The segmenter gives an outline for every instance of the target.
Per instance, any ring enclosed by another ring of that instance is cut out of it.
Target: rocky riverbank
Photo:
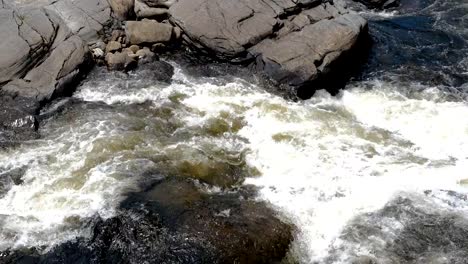
[[[344,1],[301,0],[297,1],[288,0],[276,1],[244,0],[234,4],[228,0],[110,0],[0,1],[0,31],[4,37],[0,44],[0,148],[9,148],[24,141],[41,137],[37,131],[41,121],[67,109],[70,105],[48,105],[55,99],[72,95],[77,86],[95,65],[105,67],[110,71],[123,71],[121,78],[135,78],[125,72],[138,72],[149,81],[170,83],[175,69],[169,64],[158,59],[165,51],[194,54],[244,67],[294,97],[308,98],[317,90],[324,88],[335,91],[341,87],[352,71],[358,68],[368,46],[367,21],[349,9]],[[234,188],[244,172],[232,170],[229,165],[223,164],[234,181],[203,178],[212,168],[185,163],[185,172],[197,181],[178,178],[162,178],[146,184],[143,191],[132,193],[121,204],[121,215],[104,220],[98,217],[89,220],[88,225],[93,227],[90,237],[81,237],[43,253],[43,248],[34,248],[7,250],[0,254],[0,260],[9,263],[112,263],[166,260],[172,263],[228,263],[271,263],[283,259],[293,238],[293,226],[280,220],[276,214],[264,204],[256,201],[252,190],[238,189],[234,191],[208,194],[195,187],[198,180],[227,189]],[[21,171],[11,176],[5,175],[0,194],[21,183]],[[370,3],[371,7],[385,7],[393,4],[388,1],[381,4]],[[214,128],[213,133],[222,133],[223,128]],[[186,176],[182,167],[177,176]],[[162,190],[167,196],[161,197]]]

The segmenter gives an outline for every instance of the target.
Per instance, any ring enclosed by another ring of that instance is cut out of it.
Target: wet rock
[[[106,53],[110,53],[120,50],[122,47],[121,43],[120,43],[116,41],[111,41],[107,44],[106,49]]]
[[[183,30],[183,40],[193,48],[206,54],[210,54],[220,59],[230,60],[236,62],[254,60],[257,70],[280,83],[290,86],[294,92],[303,87],[312,90],[319,88],[324,88],[312,84],[328,76],[338,77],[345,76],[346,71],[359,65],[359,60],[350,59],[348,55],[363,47],[367,34],[367,21],[360,16],[345,9],[345,4],[339,0],[331,2],[325,1],[303,1],[299,3],[287,0],[283,1],[259,0],[234,2],[227,0],[216,0],[212,1],[196,0],[180,0],[170,7],[171,21]]]
[[[148,6],[145,2],[139,0],[135,0],[135,13],[138,18],[148,18],[158,16],[167,15],[168,13],[168,9],[164,7],[152,7]]]
[[[117,52],[115,53],[109,53],[107,54],[105,59],[109,70],[128,71],[134,69],[137,65],[137,61],[132,58],[125,52]]]
[[[4,170],[0,169],[0,197],[1,197],[7,193],[14,185],[19,185],[23,183],[23,182],[22,178],[27,168],[23,167],[18,167],[20,168],[15,168],[3,171]]]
[[[134,44],[154,43],[161,42],[168,42],[171,40],[172,32],[172,26],[164,23],[160,23],[154,20],[146,20],[142,21],[128,21],[126,25],[126,34],[128,42],[133,45]]]
[[[140,65],[138,69],[139,74],[140,74],[146,78],[149,78],[156,81],[167,82],[168,84],[171,80],[174,73],[174,69],[173,66],[166,62],[162,61],[153,61],[153,62]]]
[[[134,0],[109,0],[109,3],[115,16],[119,19],[122,20],[126,20],[132,18],[134,14],[133,10],[134,8]]]
[[[32,101],[28,98],[4,96],[0,96],[0,145],[7,147],[13,143],[25,140],[37,138],[38,134],[36,131],[38,127],[38,122],[36,118],[36,114],[40,106],[36,101]]]
[[[452,194],[448,192],[443,195],[444,191],[438,191],[439,195],[434,195],[430,192],[425,194],[430,198],[414,194],[401,194],[387,204],[381,210],[356,217],[344,230],[340,238],[344,241],[343,246],[332,252],[329,262],[345,257],[354,260],[366,260],[362,263],[466,263],[468,256],[466,249],[468,245],[468,220],[465,215],[458,213],[455,204],[450,204],[455,200],[459,200],[459,204],[466,204],[466,195]],[[355,256],[360,252],[371,252],[377,259],[365,256]],[[452,197],[446,201],[441,199],[436,203],[433,199],[439,199],[448,196]],[[437,205],[441,202],[448,203],[444,206]],[[448,210],[451,206],[455,210]]]
[[[89,239],[82,238],[60,245],[43,256],[32,250],[21,250],[3,253],[0,257],[2,263],[73,263],[219,263],[275,263],[283,258],[292,239],[291,227],[277,219],[274,212],[263,204],[251,200],[247,191],[225,194],[207,194],[202,192],[190,181],[174,179],[167,179],[160,181],[143,193],[132,194],[122,205],[121,212],[118,216],[105,220],[99,220],[93,224],[92,234]]]

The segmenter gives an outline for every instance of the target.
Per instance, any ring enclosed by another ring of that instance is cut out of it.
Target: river
[[[271,93],[261,86],[240,76],[203,77],[192,74],[176,61],[166,60],[176,68],[171,84],[147,82],[135,72],[127,76],[95,69],[71,98],[60,100],[42,111],[41,139],[26,142],[15,148],[0,150],[0,173],[22,174],[20,183],[2,182],[11,188],[0,197],[0,250],[23,247],[43,247],[45,251],[58,244],[89,233],[82,220],[97,215],[105,219],[118,214],[118,206],[128,192],[138,190],[145,171],[156,170],[166,175],[184,175],[220,187],[251,184],[258,187],[257,199],[268,203],[281,218],[296,226],[291,254],[299,263],[351,263],[352,259],[364,256],[386,264],[413,261],[420,263],[466,263],[467,254],[462,252],[465,241],[452,240],[457,229],[468,225],[468,3],[462,0],[404,1],[396,12],[364,12],[374,44],[366,66],[338,95],[332,96],[325,91],[318,91],[310,100],[292,101]],[[414,235],[418,234],[418,226],[440,228],[426,232],[449,242],[437,245]],[[413,241],[423,241],[428,243],[415,248]],[[60,113],[49,117],[47,113],[58,109]]]

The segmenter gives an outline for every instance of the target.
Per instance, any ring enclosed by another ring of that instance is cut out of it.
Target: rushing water
[[[20,182],[4,181],[2,186],[10,189],[0,197],[0,249],[41,246],[46,248],[78,236],[86,235],[86,219],[98,215],[103,218],[112,217],[127,192],[138,189],[145,171],[155,170],[164,174],[191,177],[222,187],[244,184],[259,186],[258,199],[269,202],[285,220],[298,227],[291,250],[293,257],[303,263],[317,262],[350,263],[354,257],[364,255],[377,258],[383,263],[394,263],[395,259],[385,246],[398,240],[411,219],[385,214],[389,204],[394,202],[404,210],[397,199],[408,199],[413,210],[435,215],[453,214],[468,223],[468,207],[465,202],[468,182],[468,92],[468,4],[461,1],[403,1],[403,8],[397,13],[367,14],[375,43],[367,68],[359,79],[351,82],[346,89],[335,97],[321,91],[308,101],[293,102],[267,92],[260,87],[241,78],[223,77],[210,78],[192,76],[174,62],[176,72],[171,85],[140,80],[137,72],[126,75],[95,70],[72,98],[57,102],[43,113],[46,118],[49,110],[60,109],[61,113],[45,119],[40,130],[42,139],[26,142],[18,147],[0,152],[0,170],[3,175],[22,174]],[[353,239],[365,226],[380,229],[364,239]],[[434,252],[433,263],[444,263],[446,257]]]

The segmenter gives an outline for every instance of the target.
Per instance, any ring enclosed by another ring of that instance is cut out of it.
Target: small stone
[[[136,54],[138,57],[140,61],[140,62],[144,63],[152,61],[154,59],[155,55],[149,48],[146,47],[142,49],[137,51]]]
[[[127,49],[129,49],[134,53],[136,53],[139,49],[140,51],[140,47],[137,45],[132,45]]]
[[[102,49],[98,48],[95,48],[92,50],[92,54],[94,58],[102,58],[104,55],[104,51]]]
[[[110,41],[118,41],[118,39],[124,35],[124,32],[121,30],[113,30]]]
[[[111,41],[107,44],[106,49],[106,53],[109,53],[117,51],[121,49],[122,47],[121,43],[120,43],[116,41]]]
[[[117,52],[115,53],[108,53],[106,56],[106,62],[109,70],[118,70],[123,71],[121,70],[127,71],[133,69],[137,66],[137,62],[131,57],[126,53],[122,52]]]
[[[162,43],[155,43],[154,45],[153,43],[151,50],[154,52],[161,52],[165,50],[166,49],[166,45],[165,45]]]

